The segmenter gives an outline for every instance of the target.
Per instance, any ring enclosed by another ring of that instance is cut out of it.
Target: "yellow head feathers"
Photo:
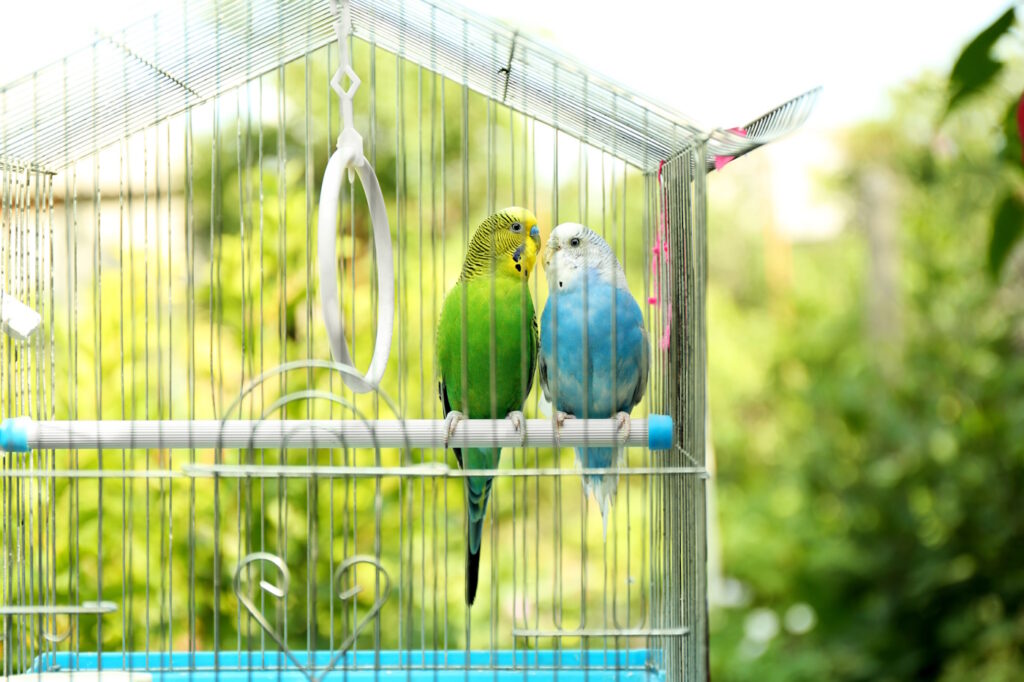
[[[537,219],[530,210],[520,207],[509,207],[488,217],[478,227],[471,238],[460,279],[464,280],[492,272],[499,275],[527,278],[534,267],[541,243]]]

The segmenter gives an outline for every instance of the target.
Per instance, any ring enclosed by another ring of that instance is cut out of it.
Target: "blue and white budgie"
[[[646,389],[650,360],[649,340],[640,308],[628,289],[624,271],[611,248],[598,234],[581,224],[563,222],[552,231],[543,260],[549,287],[549,297],[541,319],[539,366],[540,383],[545,396],[558,412],[559,423],[568,418],[617,418],[628,435],[629,413],[642,399]],[[605,536],[607,532],[608,511],[616,495],[618,475],[584,475],[584,490],[593,495],[601,510]],[[576,449],[577,461],[585,468],[616,467],[622,456],[621,448],[592,448]]]

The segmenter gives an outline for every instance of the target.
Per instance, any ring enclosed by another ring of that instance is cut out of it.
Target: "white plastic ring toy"
[[[338,203],[343,184],[343,175],[347,169],[350,182],[354,182],[353,171],[359,176],[370,212],[377,266],[378,290],[378,317],[374,352],[367,374],[342,375],[347,386],[357,393],[369,392],[379,385],[386,369],[392,339],[394,319],[394,280],[389,222],[380,186],[373,169],[364,156],[362,138],[353,126],[353,99],[361,81],[352,68],[347,37],[352,33],[351,14],[347,0],[342,0],[340,9],[336,0],[331,0],[331,7],[336,19],[335,27],[339,48],[340,64],[330,83],[340,98],[343,123],[336,150],[330,158],[321,187],[318,222],[318,249],[322,311],[334,361],[355,369],[345,337],[337,286],[338,272],[336,249]],[[343,87],[344,76],[349,78],[349,87]]]
[[[318,222],[318,249],[322,311],[333,357],[337,362],[354,367],[347,344],[338,296],[338,269],[336,253],[336,223],[339,200],[345,169],[354,169],[358,175],[366,197],[372,223],[377,265],[378,297],[378,315],[374,353],[368,370],[361,380],[357,377],[345,375],[344,382],[355,392],[364,394],[380,383],[386,369],[392,339],[394,319],[394,282],[390,228],[384,200],[379,183],[371,166],[357,149],[343,144],[332,154],[326,169],[321,189]]]

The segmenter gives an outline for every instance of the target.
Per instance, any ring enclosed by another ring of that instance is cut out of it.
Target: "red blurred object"
[[[1018,136],[1022,143],[1022,163],[1024,163],[1024,93],[1022,93],[1020,101],[1018,105],[1017,116]]]

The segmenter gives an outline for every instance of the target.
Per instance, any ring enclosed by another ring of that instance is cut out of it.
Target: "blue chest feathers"
[[[592,275],[585,281],[575,282],[571,287],[551,292],[541,320],[541,353],[546,375],[545,392],[557,409],[579,417],[604,418],[621,411],[629,412],[642,396],[649,364],[649,348],[640,308],[628,291],[613,286]]]

